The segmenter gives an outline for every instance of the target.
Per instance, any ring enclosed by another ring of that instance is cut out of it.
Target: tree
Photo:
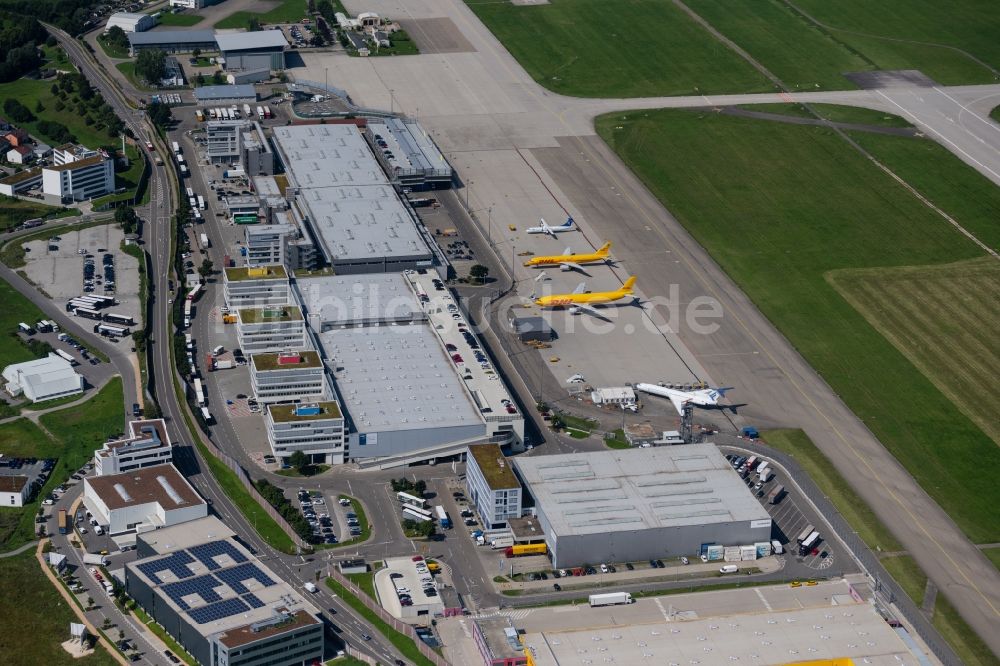
[[[35,117],[28,108],[23,105],[19,100],[12,97],[4,100],[3,105],[4,110],[9,119],[19,123],[29,122],[35,119]]]
[[[256,17],[252,17],[248,22],[248,32],[262,31],[262,28],[260,22]]]
[[[138,225],[139,219],[133,208],[125,206],[115,209],[115,222],[122,226],[123,231],[127,234],[136,232]]]
[[[170,123],[172,116],[170,109],[168,106],[159,102],[152,102],[147,107],[147,113],[154,124],[161,128],[166,128]]]
[[[416,495],[422,497],[426,491],[426,482],[423,480],[418,480],[413,484],[412,488]]]
[[[292,453],[288,458],[288,463],[300,473],[304,473],[305,468],[310,465],[308,456],[299,450]]]
[[[93,607],[94,605],[94,601],[92,597],[88,596],[86,600],[86,606],[88,609]]]
[[[65,106],[64,102],[60,99],[57,99],[55,103],[54,107],[57,112],[64,110]]]
[[[213,84],[218,85],[222,85],[226,82],[224,77],[220,71],[216,71],[213,75]]]
[[[132,338],[135,345],[136,351],[140,353],[144,353],[146,348],[146,330],[137,330],[132,333]]]
[[[146,81],[152,84],[158,84],[166,75],[166,53],[158,49],[140,51],[135,63],[134,71]]]
[[[201,49],[197,47],[195,47],[192,52],[192,56],[196,59],[200,57],[201,53]]]
[[[200,72],[196,75],[195,80],[196,86],[201,86],[205,85],[205,79],[204,75]]]
[[[126,32],[119,26],[112,26],[105,35],[104,39],[109,45],[118,50],[127,51],[129,48],[129,43]]]
[[[202,278],[206,278],[212,274],[214,268],[214,264],[211,260],[206,258],[202,263],[198,270],[199,274]]]
[[[125,635],[123,630],[119,628],[117,633],[119,642],[123,640],[125,636]]]
[[[470,270],[470,276],[476,280],[480,284],[484,284],[489,271],[488,267],[480,264],[474,264]]]

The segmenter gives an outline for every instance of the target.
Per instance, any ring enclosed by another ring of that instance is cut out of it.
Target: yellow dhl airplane
[[[580,283],[572,294],[559,294],[540,297],[535,300],[535,304],[544,307],[559,307],[568,306],[570,314],[578,314],[583,312],[600,317],[602,316],[597,309],[589,306],[611,303],[633,295],[633,287],[636,281],[635,276],[630,276],[620,289],[610,291],[585,293],[585,283]]]
[[[595,252],[583,254],[571,254],[570,247],[561,255],[537,256],[524,263],[524,267],[537,267],[558,265],[563,270],[577,270],[581,272],[585,272],[581,266],[592,263],[602,263],[608,261],[611,243],[607,242]]]

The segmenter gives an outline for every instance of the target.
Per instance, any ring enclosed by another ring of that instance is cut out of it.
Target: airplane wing
[[[567,247],[563,253],[563,256],[566,256],[571,255],[571,248],[569,247]]]
[[[680,415],[683,416],[684,410],[684,406],[691,401],[687,398],[683,398],[679,396],[670,396],[671,401]]]
[[[556,238],[557,236],[556,232],[550,227],[546,225],[542,228],[544,232],[553,238]]]
[[[596,308],[582,304],[575,304],[570,307],[576,311],[585,313],[596,318],[606,321],[611,321],[606,315]]]
[[[581,294],[585,292],[586,286],[585,282],[581,282],[574,290],[572,293],[575,295],[577,294]]]
[[[587,273],[582,266],[576,263],[572,262],[568,262],[564,261],[559,264],[562,270],[576,270],[582,273]]]

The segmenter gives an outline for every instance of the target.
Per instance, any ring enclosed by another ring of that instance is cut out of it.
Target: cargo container
[[[509,558],[527,555],[544,554],[547,552],[547,548],[546,544],[542,543],[540,544],[519,544],[508,547],[505,551],[505,556]]]
[[[612,592],[614,593],[593,594],[589,596],[589,603],[592,608],[611,605],[616,605],[629,604],[633,602],[632,595],[626,592]]]

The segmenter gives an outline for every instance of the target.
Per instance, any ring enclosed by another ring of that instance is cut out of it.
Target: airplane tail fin
[[[597,250],[597,254],[601,254],[606,255],[609,253],[611,246],[611,242],[607,242]]]
[[[626,293],[631,293],[634,285],[636,281],[636,276],[632,276],[627,279],[622,288]]]
[[[713,389],[718,392],[721,396],[725,396],[725,394],[729,391],[734,390],[735,387],[716,387],[718,388]]]
[[[574,221],[572,217],[568,217],[566,221],[561,226],[568,228],[569,228],[573,227],[574,223]]]

